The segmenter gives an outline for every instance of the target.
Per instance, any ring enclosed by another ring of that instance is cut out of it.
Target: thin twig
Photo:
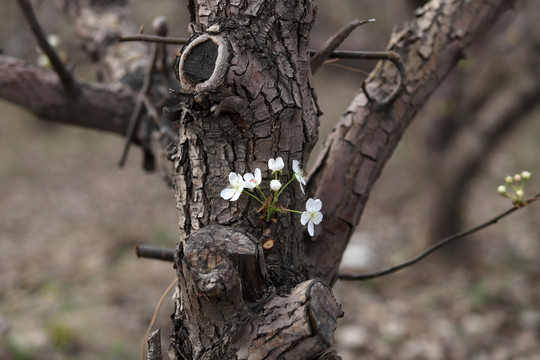
[[[124,148],[119,163],[119,167],[124,167],[133,137],[138,127],[144,98],[150,86],[154,69],[155,69],[156,61],[158,53],[158,48],[156,44],[152,44],[151,51],[151,58],[146,71],[143,83],[136,99],[136,104],[129,121]]]
[[[368,280],[387,275],[398,271],[413,265],[426,257],[430,254],[442,247],[455,240],[468,236],[496,223],[501,219],[522,208],[539,199],[540,197],[540,193],[531,198],[524,200],[520,206],[515,206],[487,221],[472,228],[451,236],[447,237],[430,247],[422,253],[411,259],[400,264],[396,265],[374,272],[362,274],[338,274],[338,278],[341,280]]]
[[[356,19],[339,30],[336,34],[331,37],[322,45],[320,49],[313,54],[310,61],[312,74],[314,74],[319,68],[331,55],[334,50],[349,36],[352,31],[361,25],[370,22],[374,22],[374,19],[365,20],[361,21],[361,20]]]
[[[53,47],[49,43],[45,34],[37,19],[32,6],[29,0],[18,0],[19,5],[36,39],[40,48],[48,58],[52,67],[59,77],[65,89],[69,91],[73,90],[75,83],[75,81],[72,75],[67,69],[61,60]]]
[[[136,245],[135,248],[137,257],[148,258],[172,262],[174,261],[174,255],[175,249],[160,248],[146,245]]]
[[[157,305],[150,323],[145,334],[145,340],[143,343],[140,359],[144,360],[144,352],[146,347],[146,343],[148,340],[150,332],[157,318],[157,316],[165,298],[172,288],[177,284],[178,280],[176,277],[169,285],[165,291],[162,295]]]
[[[185,38],[179,38],[162,36],[150,35],[127,35],[125,36],[119,36],[118,40],[119,42],[134,41],[152,42],[155,43],[172,44],[183,45],[187,43],[189,39]]]
[[[395,65],[398,70],[398,83],[393,90],[387,97],[380,101],[377,101],[370,96],[364,84],[362,86],[363,91],[370,102],[374,104],[376,110],[381,110],[389,106],[402,94],[405,89],[406,81],[406,72],[405,67],[401,58],[396,52],[390,51],[333,51],[328,58],[354,59],[359,60],[389,60]],[[317,53],[315,50],[310,50],[310,54],[313,55]]]

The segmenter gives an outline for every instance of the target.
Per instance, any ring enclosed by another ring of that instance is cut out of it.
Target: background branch
[[[72,90],[75,84],[75,81],[72,75],[66,68],[53,47],[50,45],[44,32],[40,25],[29,0],[18,0],[18,3],[35,37],[39,46],[49,59],[52,67],[59,77],[63,85],[66,90]]]
[[[49,70],[45,70],[28,64],[23,61],[7,56],[0,55],[0,97],[20,106],[33,113],[42,120],[74,125],[112,132],[121,135],[125,133],[128,123],[130,113],[134,106],[134,96],[130,89],[118,83],[114,84],[102,84],[78,81],[79,91],[77,96],[66,92],[57,75]]]
[[[377,271],[364,274],[339,274],[338,277],[341,280],[368,280],[388,275],[411,266],[415,264],[442,247],[454,241],[465,237],[488,227],[496,223],[503,218],[537,200],[540,198],[540,193],[533,197],[525,200],[523,206],[515,206],[487,221],[472,228],[451,236],[446,237],[413,258],[400,264],[396,265]]]

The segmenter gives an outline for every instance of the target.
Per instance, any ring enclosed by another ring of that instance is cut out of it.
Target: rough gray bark
[[[267,256],[267,264],[285,264],[287,270],[301,274],[304,249],[302,228],[297,214],[279,215],[277,223],[261,224],[255,210],[261,206],[246,196],[235,202],[224,201],[220,196],[221,190],[227,186],[229,172],[245,173],[260,168],[264,178],[268,178],[267,159],[281,156],[285,163],[284,175],[290,177],[292,173],[291,166],[293,158],[304,164],[317,136],[318,120],[313,100],[309,66],[308,37],[315,10],[312,1],[290,2],[254,1],[240,6],[240,2],[211,1],[195,7],[196,20],[191,27],[194,33],[192,43],[196,46],[201,38],[216,42],[221,50],[228,53],[218,59],[213,73],[218,75],[194,86],[180,71],[181,90],[185,95],[184,108],[180,117],[180,140],[174,157],[176,174],[175,183],[180,219],[181,237],[214,223],[240,228],[258,238],[265,232],[267,236],[276,239],[276,245]],[[290,186],[280,197],[281,206],[302,210],[305,198],[297,186]],[[183,52],[183,57],[188,57],[191,49],[189,43]],[[206,32],[206,28],[214,28],[210,33]]]
[[[328,286],[316,279],[303,282],[281,296],[277,294],[268,277],[268,268],[265,263],[265,255],[257,239],[242,231],[218,225],[210,225],[190,235],[184,243],[179,242],[175,261],[181,294],[178,305],[181,310],[174,322],[173,343],[177,358],[197,359],[307,359],[318,357],[331,346],[336,319],[343,314]]]
[[[312,85],[309,51],[309,33],[315,17],[314,0],[197,0],[189,0],[192,37],[175,64],[181,89],[176,95],[180,104],[177,114],[179,141],[169,149],[179,216],[180,240],[177,247],[175,265],[179,281],[172,332],[173,348],[176,359],[331,359],[337,356],[331,352],[332,335],[341,312],[328,285],[334,283],[341,256],[358,221],[373,185],[413,116],[456,63],[465,47],[486,30],[514,1],[508,0],[480,1],[432,0],[418,13],[418,17],[392,36],[389,47],[404,58],[408,76],[407,92],[387,109],[375,110],[362,92],[357,96],[328,139],[308,184],[308,195],[322,199],[325,218],[315,238],[308,237],[296,213],[277,214],[275,222],[261,221],[255,211],[260,205],[246,196],[235,202],[223,201],[219,192],[227,186],[229,172],[245,173],[260,168],[268,180],[267,160],[281,155],[285,163],[284,178],[292,176],[291,165],[293,159],[305,164],[317,138],[318,110]],[[92,42],[95,53],[103,64],[108,81],[140,84],[144,66],[148,64],[147,48],[139,44],[119,45],[111,40],[124,31],[134,33],[123,1],[70,0],[66,4],[81,36]],[[367,88],[374,97],[381,99],[391,92],[397,81],[397,71],[390,65],[380,64],[368,79]],[[291,185],[280,197],[280,205],[302,211],[306,198],[297,186]],[[42,106],[52,106],[51,98],[40,98],[32,109],[38,113]],[[261,245],[270,238],[275,244],[264,251]],[[151,100],[157,108],[162,98],[155,96]],[[154,92],[159,95],[165,84],[161,82]],[[191,65],[204,70],[199,74],[190,70]],[[33,94],[23,92],[18,101]],[[127,110],[122,127],[131,114]],[[125,92],[120,91],[114,99],[123,97]],[[44,115],[53,119],[54,111]]]
[[[176,313],[174,334],[177,356],[200,359],[225,358],[255,359],[264,358],[310,359],[321,354],[330,346],[335,323],[341,312],[328,287],[315,280],[303,282],[304,233],[297,214],[280,214],[274,222],[262,222],[255,210],[261,206],[245,195],[236,202],[222,200],[219,192],[228,185],[229,172],[245,173],[260,168],[265,179],[269,177],[267,162],[269,158],[282,157],[285,163],[284,175],[290,178],[292,159],[305,163],[317,137],[318,117],[312,89],[308,41],[315,10],[312,0],[296,2],[280,1],[253,1],[249,3],[218,1],[193,4],[192,40],[184,48],[177,62],[183,108],[180,117],[180,140],[174,156],[176,175],[174,182],[178,203],[181,234],[192,235],[181,240],[176,264],[180,281],[182,304]],[[197,274],[210,272],[204,253],[230,253],[232,258],[245,251],[234,249],[232,239],[251,237],[253,254],[261,253],[261,244],[266,239],[273,238],[276,244],[264,253],[264,264],[254,258],[251,262],[261,268],[230,262],[209,285]],[[195,80],[191,74],[191,58],[203,46],[213,54],[207,77]],[[208,233],[209,225],[218,223],[238,230],[223,242],[228,251],[219,249],[220,236],[215,230],[213,240],[202,246],[198,237]],[[304,206],[305,197],[297,186],[290,186],[280,197],[280,206],[301,210]],[[312,313],[313,309],[321,309],[320,303],[330,305],[327,311]],[[212,290],[201,298],[201,291],[210,285]],[[246,289],[259,289],[254,296],[246,293]],[[216,314],[201,322],[201,314]],[[246,274],[258,274],[255,282]],[[192,261],[186,264],[187,253]]]

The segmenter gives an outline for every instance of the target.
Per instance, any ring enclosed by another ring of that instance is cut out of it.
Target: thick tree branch
[[[33,113],[43,120],[74,125],[112,132],[118,134],[125,134],[131,110],[134,105],[134,95],[129,88],[120,84],[101,84],[79,81],[79,91],[77,95],[71,95],[65,91],[57,75],[53,72],[29,65],[23,61],[6,56],[0,56],[0,97],[24,108]]]
[[[418,17],[392,36],[388,49],[397,53],[404,59],[407,75],[407,92],[403,94],[387,110],[378,112],[370,106],[364,93],[358,94],[345,114],[328,138],[324,149],[317,160],[308,184],[310,194],[322,200],[325,219],[322,230],[308,250],[307,258],[311,265],[308,271],[308,277],[321,277],[331,283],[335,281],[340,259],[351,235],[360,218],[372,187],[395,148],[402,135],[414,116],[461,57],[464,49],[475,39],[484,33],[515,1],[511,0],[482,1],[442,0],[433,0],[417,13]],[[384,98],[396,84],[397,70],[381,63],[372,73],[366,82],[368,90],[378,98]]]

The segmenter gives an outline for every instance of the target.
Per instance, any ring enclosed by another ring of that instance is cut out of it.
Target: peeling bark
[[[262,248],[253,236],[228,227],[211,225],[190,235],[185,244],[179,243],[177,248],[175,266],[182,291],[180,310],[174,321],[173,347],[178,358],[195,359],[311,359],[323,354],[332,345],[337,319],[343,314],[329,287],[318,280],[308,280],[294,287],[288,295],[279,296],[268,279]]]

